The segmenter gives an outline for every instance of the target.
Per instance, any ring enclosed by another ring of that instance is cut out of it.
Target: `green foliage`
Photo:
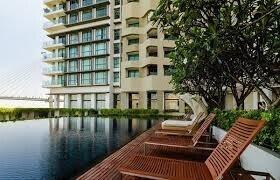
[[[246,111],[242,110],[222,111],[217,109],[213,111],[217,114],[215,122],[215,125],[225,130],[229,130],[230,128],[237,119],[238,117],[242,117],[256,120],[265,119],[267,122],[261,133],[257,136],[254,142],[258,145],[266,147],[275,151],[279,153],[280,153],[280,110],[278,107],[277,109],[273,109],[265,111],[263,110],[254,110]]]
[[[159,111],[155,109],[127,109],[123,110],[119,109],[104,109],[100,110],[100,115],[105,116],[133,116],[137,117],[142,116],[157,116],[159,113]]]
[[[58,109],[54,109],[58,111],[59,111],[60,116],[68,116],[77,117],[88,116],[92,116],[98,114],[98,111],[94,109],[83,109],[67,108],[62,108]]]

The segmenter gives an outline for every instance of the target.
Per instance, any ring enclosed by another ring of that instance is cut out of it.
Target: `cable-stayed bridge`
[[[46,103],[47,105],[48,99],[47,95],[47,90],[42,88],[42,83],[43,77],[41,72],[42,68],[40,63],[36,62],[22,67],[16,67],[12,69],[14,70],[9,69],[5,69],[0,71],[0,106],[11,106],[20,107],[24,104],[29,104],[28,107],[37,107],[35,103]]]

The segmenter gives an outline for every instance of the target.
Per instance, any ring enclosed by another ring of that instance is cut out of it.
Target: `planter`
[[[244,169],[247,170],[255,171],[264,172],[270,173],[275,179],[280,179],[280,173],[279,169],[280,165],[280,155],[266,148],[252,144],[247,147],[247,148],[243,153],[240,158],[241,164]],[[220,142],[226,134],[227,132],[215,126],[213,126],[213,136]],[[254,177],[257,179],[263,179],[263,177]]]

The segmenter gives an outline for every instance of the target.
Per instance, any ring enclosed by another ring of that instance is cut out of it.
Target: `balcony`
[[[64,81],[43,81],[42,87],[45,88],[54,88],[63,87],[65,83]]]
[[[66,2],[66,0],[44,0],[43,2],[46,6],[51,7],[57,4]]]
[[[54,19],[52,18],[60,17],[65,15],[65,10],[63,6],[58,6],[60,7],[50,8],[45,8],[44,11],[44,17],[50,20]]]
[[[65,68],[63,67],[47,67],[49,68],[44,68],[43,70],[43,74],[46,75],[55,75],[64,74],[65,70]]]
[[[48,41],[43,43],[43,49],[50,51],[51,51],[58,48],[64,48],[65,44],[65,43],[60,41],[52,40],[53,41]]]
[[[64,57],[63,53],[62,55],[59,55],[55,53],[50,53],[48,54],[44,54],[42,59],[43,59],[44,62],[48,63],[52,63],[58,61],[63,61],[65,57]]]
[[[52,22],[47,22],[44,24],[43,29],[50,33],[54,31],[60,30],[65,28],[65,20],[63,19],[59,19],[61,20],[57,20]]]

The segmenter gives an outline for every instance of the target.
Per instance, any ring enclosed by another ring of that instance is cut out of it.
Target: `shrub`
[[[253,110],[247,111],[241,110],[223,111],[217,109],[213,111],[217,114],[215,122],[215,125],[225,130],[231,129],[230,128],[238,117],[242,117],[256,120],[265,119],[267,122],[261,133],[257,136],[254,142],[255,144],[266,147],[270,149],[279,153],[280,153],[280,108],[276,109],[273,109],[265,111],[263,110]]]
[[[101,110],[100,111],[100,115],[105,116],[157,116],[159,113],[159,111],[154,109],[127,109],[123,110],[119,109],[103,109]]]

